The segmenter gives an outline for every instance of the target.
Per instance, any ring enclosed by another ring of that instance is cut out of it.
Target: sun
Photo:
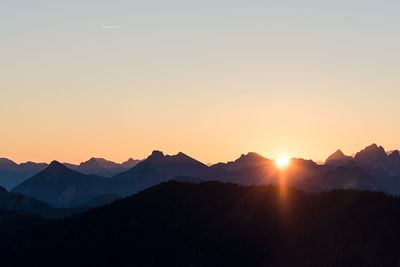
[[[289,166],[290,164],[290,159],[287,157],[281,157],[277,159],[276,158],[275,162],[277,166],[278,167],[282,169],[283,169]]]

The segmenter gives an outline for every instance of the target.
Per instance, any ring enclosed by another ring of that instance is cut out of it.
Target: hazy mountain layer
[[[43,163],[39,163],[29,162],[18,164],[10,160],[5,158],[0,158],[0,186],[2,186],[9,190],[47,167],[47,164]]]
[[[0,186],[2,186],[9,190],[15,187],[29,178],[43,170],[49,165],[45,163],[41,163],[29,162],[18,164],[6,158],[0,158]],[[131,158],[125,162],[121,163],[121,164],[106,160],[102,158],[91,158],[91,159],[78,165],[68,163],[64,163],[64,165],[73,170],[75,170],[85,174],[91,174],[106,177],[110,177],[122,172],[126,171],[140,162],[140,160],[136,160]]]
[[[13,192],[15,192],[30,196],[50,204],[54,207],[74,207],[81,206],[96,197],[100,195],[109,193],[110,188],[110,183],[107,178],[93,175],[87,175],[71,170],[60,163],[53,161],[46,169],[32,177],[13,189]]]
[[[201,181],[211,180],[235,183],[243,185],[276,184],[283,184],[295,187],[308,192],[317,192],[335,189],[355,189],[377,191],[393,194],[400,194],[400,155],[399,151],[393,151],[388,155],[383,148],[376,145],[371,145],[356,154],[354,158],[346,155],[339,150],[326,159],[326,164],[317,164],[311,160],[297,159],[292,159],[288,168],[279,168],[274,161],[252,152],[241,156],[235,161],[208,166],[182,153],[175,155],[165,155],[159,151],[155,151],[147,158],[128,170],[109,178],[92,175],[86,175],[70,169],[59,163],[53,163],[45,170],[16,187],[13,191],[36,198],[57,207],[95,206],[107,203],[122,196],[127,196],[163,182],[179,177],[185,177],[186,180]],[[93,159],[82,165],[99,168],[99,164],[111,168],[116,165],[114,163],[97,159]]]

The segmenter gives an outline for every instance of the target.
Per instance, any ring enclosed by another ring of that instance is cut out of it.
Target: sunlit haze
[[[285,157],[281,157],[277,159],[276,158],[275,162],[278,167],[282,169],[287,168],[290,164],[290,159]]]
[[[347,154],[351,154],[372,143],[379,143],[389,150],[400,147],[400,77],[399,73],[400,51],[400,1],[340,0],[336,1],[285,0],[281,1],[177,1],[129,1],[123,0],[97,1],[1,0],[0,5],[0,76],[0,110],[2,127],[0,133],[0,157],[7,157],[19,162],[30,160],[48,162],[54,159],[71,162],[79,162],[95,156],[122,162],[130,157],[143,158],[156,149],[172,154],[182,151],[206,163],[232,160],[249,151],[255,151],[269,158],[276,158],[283,153],[318,161],[340,148]]]

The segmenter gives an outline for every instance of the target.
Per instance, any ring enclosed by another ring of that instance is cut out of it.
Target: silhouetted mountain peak
[[[92,157],[86,162],[97,162],[97,158],[93,157]]]
[[[49,204],[56,207],[69,207],[78,206],[83,203],[88,201],[94,197],[104,193],[108,193],[109,187],[109,183],[107,183],[107,179],[94,175],[86,175],[74,170],[70,169],[64,165],[57,161],[53,161],[46,169],[36,174],[13,189],[12,191],[18,193],[36,198]]]
[[[377,144],[373,144],[369,146],[364,149],[363,152],[376,153],[380,153],[382,155],[386,154],[385,151],[385,149],[381,146],[375,145]]]
[[[5,169],[18,167],[18,164],[11,160],[6,158],[0,158],[0,168],[4,168]]]
[[[231,171],[236,171],[244,169],[253,168],[255,168],[266,164],[271,162],[271,160],[269,160],[257,153],[253,152],[250,152],[246,154],[242,154],[239,158],[234,161],[231,161],[227,163],[219,163],[212,166],[215,168],[220,168],[227,169]]]
[[[389,157],[393,158],[400,159],[400,154],[399,150],[396,150],[392,152],[389,154]]]
[[[195,163],[193,162],[199,163],[198,161],[183,153],[184,152],[179,152],[178,154],[174,155],[165,155],[163,152],[159,151],[155,150],[157,151],[153,151],[151,155],[144,161],[147,162],[160,162],[160,161],[172,163]]]
[[[179,152],[179,153],[173,156],[170,156],[170,158],[180,161],[198,161],[194,159],[182,152]]]
[[[262,160],[266,160],[266,158],[265,158],[259,154],[254,152],[250,152],[246,154],[242,154],[236,161],[236,162],[243,161],[247,161]]]
[[[101,167],[101,162],[102,160],[106,161],[104,159],[96,158],[93,157],[91,158],[87,161],[81,163],[80,162],[79,167],[89,168],[87,167]]]
[[[326,159],[325,164],[345,164],[349,163],[352,159],[350,156],[346,156],[342,151],[342,150],[339,149],[331,155]]]
[[[92,157],[87,161],[81,163],[80,166],[89,165],[87,166],[93,165],[97,166],[99,165],[101,166],[110,168],[113,167],[118,164],[112,161],[106,160],[108,159]]]
[[[347,156],[341,151],[343,150],[338,149],[336,152],[331,155],[332,158],[337,159],[343,158]]]
[[[178,154],[176,154],[176,156],[181,157],[189,157],[187,155],[182,152],[178,152]]]
[[[365,148],[356,154],[354,158],[356,161],[362,164],[371,164],[383,159],[387,158],[387,154],[384,148],[375,144],[373,144]]]
[[[44,165],[48,165],[45,163],[38,163],[30,161],[27,161],[27,162],[19,164],[19,166],[31,166]]]
[[[123,164],[128,164],[137,160],[134,160],[136,159],[130,158],[128,160],[122,163]]]
[[[378,146],[378,145],[374,143],[374,144],[371,145],[366,147],[364,150],[367,151],[385,151],[383,147],[382,146]]]
[[[66,166],[59,162],[54,160],[49,164],[47,168],[46,168],[41,172],[39,173],[58,173],[63,172],[61,173],[72,171],[70,172],[74,172],[72,170],[66,167]]]
[[[122,165],[129,164],[131,163],[141,161],[138,159],[129,158],[128,160],[122,163]]]
[[[129,158],[128,160],[122,163],[121,162],[121,166],[122,166],[127,169],[129,169],[135,166],[139,163],[141,162],[141,160],[133,159],[134,158]]]
[[[76,168],[71,168],[82,173],[87,174],[92,174],[101,176],[108,177],[115,175],[117,173],[125,170],[124,167],[119,164],[109,160],[102,158],[96,157],[92,157],[87,161],[83,162]]]
[[[63,164],[58,161],[55,160],[53,161],[49,164],[48,168],[66,168]]]
[[[148,160],[161,160],[165,158],[165,156],[163,152],[156,150],[155,149],[147,159]]]

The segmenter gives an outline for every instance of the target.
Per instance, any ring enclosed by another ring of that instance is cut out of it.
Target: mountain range
[[[120,164],[107,160],[103,158],[95,158],[93,157],[87,161],[83,162],[78,165],[71,164],[65,163],[63,164],[71,169],[85,174],[91,174],[106,177],[110,177],[127,170],[133,167],[138,164],[142,160],[136,160],[131,158],[128,160]]]
[[[9,190],[36,174],[45,169],[50,164],[44,163],[29,162],[18,164],[11,160],[6,158],[0,158],[0,186],[2,186]],[[62,163],[66,166],[73,170],[75,170],[85,174],[92,174],[105,177],[109,177],[127,170],[133,167],[141,161],[130,158],[129,160],[120,164],[101,158],[92,158],[87,161],[81,163],[77,165],[68,163]]]
[[[175,155],[166,155],[160,151],[155,151],[148,157],[128,169],[109,177],[80,172],[73,166],[54,161],[9,192],[0,186],[0,256],[5,266],[25,266],[33,263],[42,266],[70,266],[79,262],[78,266],[245,266],[396,266],[400,249],[398,226],[400,222],[400,154],[397,150],[386,152],[383,147],[373,144],[351,156],[346,155],[339,149],[329,156],[322,165],[309,160],[293,158],[287,168],[278,167],[276,162],[253,152],[241,155],[237,160],[208,166],[181,152]],[[97,162],[111,170],[115,164],[93,158],[82,165],[91,172],[99,169]],[[5,166],[15,166],[12,162],[4,160]]]
[[[14,192],[33,197],[49,204],[55,207],[74,207],[85,206],[85,203],[93,200],[93,198],[97,198],[103,194],[107,194],[111,184],[109,178],[93,175],[83,174],[68,168],[64,165],[54,160],[47,168],[22,183],[12,190]]]
[[[181,152],[175,155],[165,155],[159,151],[155,151],[146,159],[136,164],[131,168],[110,177],[82,173],[72,166],[53,162],[45,169],[14,188],[12,192],[23,194],[35,198],[56,207],[93,207],[108,203],[118,198],[128,196],[163,182],[181,177],[188,181],[217,181],[234,183],[244,185],[277,184],[284,183],[307,192],[318,192],[336,189],[353,189],[377,191],[398,195],[400,194],[400,155],[398,150],[386,153],[383,147],[374,144],[369,146],[352,156],[347,156],[339,150],[329,156],[324,164],[318,164],[310,160],[294,158],[287,169],[281,169],[277,167],[274,160],[268,159],[254,152],[242,155],[235,161],[208,166]],[[101,163],[103,167],[107,166],[108,170],[115,168],[115,164],[94,158],[78,166],[87,171]]]

